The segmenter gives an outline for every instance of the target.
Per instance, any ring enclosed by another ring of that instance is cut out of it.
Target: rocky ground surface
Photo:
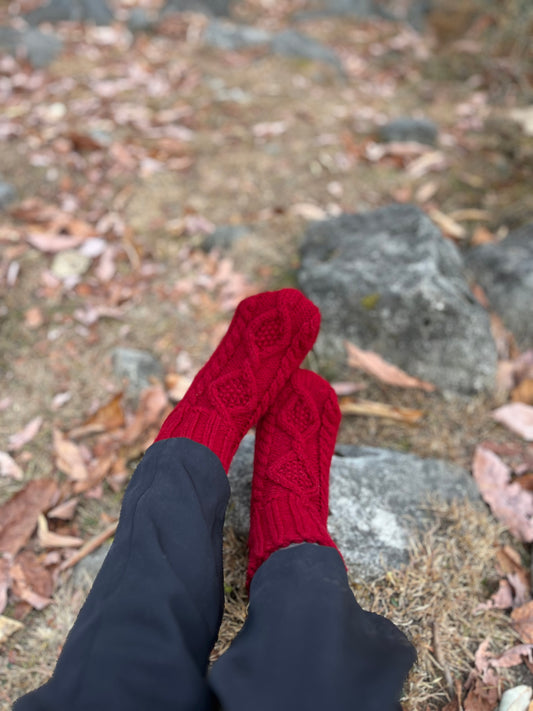
[[[0,708],[46,677],[103,551],[84,559],[66,581],[71,542],[45,537],[54,534],[88,540],[113,529],[125,482],[164,415],[217,344],[240,298],[262,290],[297,285],[320,305],[324,315],[323,335],[307,364],[336,384],[344,414],[332,471],[331,527],[347,557],[357,595],[371,608],[392,617],[413,637],[421,657],[403,700],[408,708],[439,708],[462,687],[480,644],[491,635],[494,656],[530,639],[510,624],[509,609],[527,604],[530,592],[517,595],[502,609],[478,610],[507,575],[524,576],[532,503],[521,509],[520,531],[504,519],[503,527],[485,511],[470,472],[477,445],[484,444],[480,472],[492,454],[501,456],[524,484],[533,467],[530,431],[510,432],[491,413],[510,399],[532,405],[533,238],[531,88],[527,53],[514,46],[501,54],[487,52],[492,17],[458,18],[454,40],[430,17],[421,36],[411,26],[373,17],[304,13],[304,3],[239,2],[232,7],[231,19],[192,12],[166,14],[163,2],[118,3],[108,15],[105,2],[51,3],[54,15],[19,15],[41,11],[39,2],[10,2],[0,9],[0,237],[0,411],[0,451],[0,507],[35,479],[52,480],[48,503],[35,506],[26,539],[11,550],[0,522],[1,549],[23,558],[11,580],[5,617],[25,625],[1,645]],[[245,616],[246,510],[253,450],[247,439],[231,473],[234,489],[226,541],[227,613],[216,655],[223,651]],[[361,366],[362,353],[346,352],[345,338],[360,349],[378,353],[420,381],[408,388],[385,376],[382,363]],[[475,686],[469,711],[497,708],[498,692],[473,707]],[[53,505],[76,498],[69,513],[50,514]],[[44,512],[38,536],[32,536],[38,514]],[[525,664],[517,676],[531,684]]]

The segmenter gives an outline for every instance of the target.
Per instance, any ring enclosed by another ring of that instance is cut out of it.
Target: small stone
[[[113,350],[112,355],[113,370],[115,374],[120,380],[128,379],[128,394],[134,397],[138,396],[140,392],[148,387],[152,384],[152,378],[162,379],[163,373],[161,365],[157,359],[148,351],[131,348],[118,347]]]
[[[3,209],[5,207],[16,198],[16,192],[14,187],[8,183],[0,180],[0,209]]]
[[[302,58],[314,61],[324,62],[333,66],[338,69],[340,73],[344,73],[342,64],[337,54],[331,49],[309,37],[293,30],[286,30],[273,36],[271,44],[272,53],[284,56]]]
[[[54,258],[51,268],[52,273],[61,280],[69,280],[75,277],[80,277],[88,271],[92,261],[90,258],[76,250],[66,250],[57,254]]]
[[[54,23],[66,21],[81,21],[92,22],[98,25],[109,25],[113,20],[113,14],[105,0],[50,0],[50,1],[30,12],[24,16],[26,21],[31,25],[35,26],[45,22],[50,23]]]
[[[141,7],[135,7],[130,10],[127,21],[129,30],[134,33],[149,32],[153,31],[156,24],[155,20],[151,18],[145,9]]]
[[[235,242],[248,232],[247,227],[239,226],[226,225],[218,227],[210,234],[206,237],[202,245],[203,249],[207,252],[217,248],[217,249],[226,250],[232,247]]]
[[[179,12],[200,12],[207,15],[222,16],[229,16],[230,4],[231,0],[167,0],[161,12],[162,16],[172,13]]]
[[[74,567],[72,577],[72,583],[75,588],[88,592],[92,585],[104,561],[111,546],[111,542],[108,541],[95,551],[84,558]]]
[[[433,122],[427,119],[417,119],[406,117],[400,117],[380,127],[378,132],[381,142],[416,142],[424,144],[433,145],[436,143],[438,135],[438,128]]]

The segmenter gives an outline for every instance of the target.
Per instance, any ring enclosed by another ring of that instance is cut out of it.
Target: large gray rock
[[[368,580],[391,568],[396,568],[407,561],[411,539],[431,524],[431,518],[426,505],[430,497],[446,501],[461,500],[481,501],[473,478],[465,470],[440,460],[420,458],[416,456],[383,449],[339,445],[333,458],[330,479],[330,513],[328,528],[339,547],[353,576],[361,580]],[[249,528],[249,510],[253,463],[254,436],[249,435],[243,441],[231,466],[229,476],[231,495],[226,522],[242,535],[247,535]]]
[[[301,33],[291,30],[285,30],[273,36],[271,44],[271,50],[274,54],[278,54],[283,56],[300,58],[327,63],[333,66],[338,70],[340,74],[344,75],[344,71],[343,66],[337,54],[333,50],[311,38]]]
[[[161,11],[163,17],[167,14],[178,12],[185,12],[189,11],[196,12],[201,12],[210,16],[228,16],[230,11],[231,0],[167,0]]]
[[[467,266],[488,297],[490,305],[501,317],[505,325],[514,335],[519,346],[524,349],[533,347],[533,222],[511,233],[499,243],[482,245],[470,251],[466,259]]]
[[[369,213],[349,214],[311,224],[306,232],[301,250],[302,262],[298,277],[301,289],[322,311],[322,329],[315,348],[320,369],[330,378],[342,375],[346,360],[345,339],[364,349],[375,351],[412,375],[425,379],[446,390],[469,393],[493,387],[496,368],[496,349],[491,334],[488,315],[474,298],[464,277],[462,259],[454,245],[443,237],[431,220],[415,206],[393,205]]]
[[[105,0],[50,0],[48,2],[25,15],[26,21],[32,25],[37,25],[45,22],[52,23],[64,21],[81,21],[90,22],[100,25],[109,25],[113,20],[113,14]]]
[[[387,142],[399,141],[400,142],[413,141],[425,144],[432,145],[436,143],[438,134],[438,129],[435,123],[427,119],[418,119],[407,117],[400,117],[389,122],[379,128],[379,136],[382,141]]]
[[[34,28],[30,28],[22,31],[7,27],[0,27],[0,50],[4,50],[15,56],[25,58],[35,68],[43,68],[49,65],[58,55],[62,48],[62,41],[57,37],[49,33],[44,33]]]

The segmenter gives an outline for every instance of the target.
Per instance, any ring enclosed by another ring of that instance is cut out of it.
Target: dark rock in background
[[[62,41],[57,37],[49,33],[44,33],[37,29],[33,28],[25,30],[18,30],[8,27],[0,27],[0,48],[17,57],[24,57],[35,68],[43,68],[49,65],[58,55],[62,48]]]
[[[249,232],[246,227],[240,226],[225,225],[216,228],[214,232],[206,236],[203,242],[202,247],[206,252],[216,248],[223,250],[228,249],[239,239]]]
[[[11,202],[16,198],[16,192],[14,187],[0,178],[0,210],[7,206]]]
[[[138,396],[142,390],[152,385],[151,378],[162,379],[163,371],[160,363],[150,352],[136,349],[119,347],[114,349],[112,354],[113,370],[116,376],[121,379],[127,378],[128,382],[128,394],[133,397]]]
[[[438,128],[433,122],[427,119],[417,119],[406,117],[401,117],[391,121],[380,127],[378,132],[380,140],[384,142],[400,142],[413,141],[425,144],[432,145],[436,143],[438,135]]]
[[[533,348],[533,222],[510,233],[505,239],[496,244],[484,244],[467,253],[466,263],[469,270],[485,292],[492,308],[502,319],[505,326],[513,333],[520,348]]]
[[[350,214],[311,224],[306,232],[301,250],[302,260],[298,278],[301,289],[322,311],[321,333],[314,348],[320,368],[328,378],[342,376],[346,359],[344,340],[351,341],[358,346],[376,352],[412,375],[425,379],[446,390],[469,393],[493,388],[496,369],[496,349],[491,333],[488,314],[473,297],[464,276],[462,258],[453,244],[444,238],[428,217],[415,206],[393,205],[368,213]]]
[[[161,12],[162,16],[170,13],[192,11],[197,12],[201,12],[208,15],[221,16],[228,16],[230,12],[231,0],[167,0]]]
[[[253,26],[236,24],[227,21],[213,20],[207,26],[204,35],[204,42],[209,45],[224,50],[237,51],[243,49],[264,45],[269,45],[272,39],[272,33]]]
[[[327,63],[333,66],[343,73],[343,69],[342,64],[337,54],[332,50],[324,45],[309,37],[293,30],[286,30],[272,36],[271,49],[274,54],[290,57],[297,57],[305,59]]]
[[[25,15],[26,21],[32,25],[37,25],[45,22],[54,23],[64,21],[73,21],[92,22],[98,25],[109,25],[113,20],[113,14],[105,0],[50,0],[49,2],[29,13]]]
[[[150,32],[154,30],[157,24],[155,18],[151,18],[147,11],[141,7],[131,9],[128,16],[128,27],[131,32]]]
[[[353,576],[360,580],[368,580],[392,568],[396,568],[408,561],[409,543],[411,538],[430,524],[431,518],[424,505],[430,497],[446,501],[457,500],[480,501],[476,485],[467,471],[441,460],[420,458],[412,455],[384,449],[338,445],[331,466],[329,531],[338,545]],[[230,468],[231,497],[226,520],[240,535],[247,535],[249,528],[249,509],[253,466],[254,436],[248,435],[243,441]]]

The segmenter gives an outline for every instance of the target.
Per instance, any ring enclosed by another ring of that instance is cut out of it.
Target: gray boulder
[[[128,17],[128,29],[132,32],[137,33],[146,32],[150,32],[154,30],[156,25],[156,22],[143,7],[137,7],[130,10]]]
[[[116,377],[128,380],[128,394],[134,397],[138,396],[142,390],[150,386],[152,378],[161,379],[163,374],[162,366],[159,362],[150,352],[132,348],[117,347],[113,350],[112,355],[113,370]]]
[[[482,245],[470,251],[466,258],[467,268],[486,293],[491,307],[499,314],[507,328],[513,333],[519,346],[524,349],[533,347],[533,222],[510,233],[501,243]]]
[[[271,51],[275,54],[283,56],[300,58],[327,63],[333,66],[338,70],[340,74],[344,75],[344,68],[337,54],[331,49],[311,38],[301,33],[291,30],[285,30],[273,36],[271,44]]]
[[[391,121],[380,127],[378,132],[380,140],[384,142],[401,142],[414,141],[424,144],[433,145],[436,143],[438,135],[438,128],[433,122],[427,119],[417,119],[406,117],[401,117]]]
[[[265,45],[270,45],[272,38],[272,33],[266,31],[249,25],[241,25],[225,21],[213,20],[207,26],[204,35],[204,42],[210,46],[225,50],[236,51],[243,49]]]
[[[392,568],[397,568],[408,560],[409,544],[414,535],[424,530],[432,521],[426,505],[430,497],[446,501],[461,500],[481,501],[473,478],[465,470],[440,460],[428,459],[384,449],[338,445],[332,463],[330,479],[330,516],[328,522],[329,531],[338,545],[353,576],[360,580],[368,580]],[[254,436],[248,435],[243,441],[230,468],[231,497],[225,524],[234,527],[239,534],[247,535],[249,528],[249,513],[253,460]]]
[[[190,11],[203,13],[209,16],[228,16],[230,11],[231,0],[167,0],[161,11],[163,17],[167,14],[178,12],[185,12]]]
[[[30,28],[22,31],[7,27],[0,27],[0,50],[3,50],[19,58],[25,58],[35,68],[43,68],[49,65],[58,55],[62,48],[62,41],[57,37],[49,33],[44,33],[34,28]]]
[[[49,2],[26,14],[25,19],[31,25],[38,25],[45,22],[52,23],[64,21],[73,21],[90,22],[100,25],[109,25],[113,20],[113,14],[105,0],[49,0]]]
[[[0,209],[3,209],[5,207],[16,198],[16,192],[14,187],[0,179]]]
[[[469,393],[493,387],[496,368],[496,349],[491,334],[488,314],[474,298],[464,277],[462,260],[456,247],[443,237],[431,220],[415,206],[393,205],[369,213],[347,214],[310,225],[303,240],[298,278],[301,289],[322,311],[321,333],[315,346],[319,368],[329,377],[342,376],[346,362],[345,339],[364,349],[374,351],[412,375],[425,379],[446,390]]]
[[[207,235],[202,244],[202,248],[207,252],[208,252],[215,248],[222,250],[230,249],[232,245],[245,235],[248,234],[248,229],[243,226],[223,225],[216,228],[211,234]]]

